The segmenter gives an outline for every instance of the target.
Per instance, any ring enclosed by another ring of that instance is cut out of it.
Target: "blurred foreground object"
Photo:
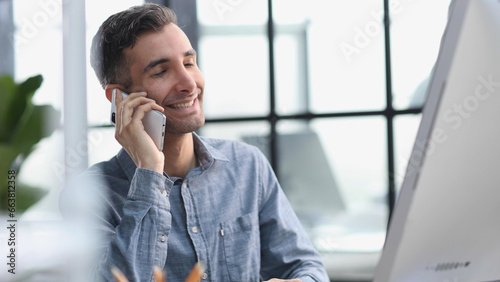
[[[15,170],[17,175],[23,162],[34,149],[34,146],[42,139],[51,135],[59,125],[60,116],[60,112],[50,105],[34,105],[32,99],[36,91],[41,85],[44,78],[40,75],[33,76],[20,83],[16,83],[10,75],[2,75],[0,79],[0,124],[0,173],[6,175],[9,170]],[[43,191],[37,188],[24,186],[20,189],[20,184],[17,180],[16,195],[16,208],[19,212],[25,210],[43,196]],[[7,210],[7,177],[0,177],[0,213]]]
[[[192,269],[190,273],[186,279],[185,282],[197,282],[201,280],[203,276],[204,272],[206,268],[205,267],[202,262],[197,262]],[[158,267],[154,267],[154,274],[155,282],[163,282],[167,281],[166,277],[166,273],[162,272],[164,271]],[[111,270],[115,278],[116,282],[128,282],[128,280],[124,275],[118,268],[114,267]]]

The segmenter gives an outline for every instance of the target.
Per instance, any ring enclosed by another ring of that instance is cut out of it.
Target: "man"
[[[207,267],[202,279],[210,281],[257,281],[261,279],[273,281],[329,281],[318,253],[313,248],[284,195],[265,157],[255,148],[239,142],[203,138],[193,133],[205,123],[202,107],[205,80],[196,65],[196,53],[185,34],[176,24],[175,14],[167,8],[153,4],[144,4],[113,15],[105,21],[94,38],[91,51],[91,63],[110,101],[113,89],[118,88],[130,94],[126,99],[116,96],[116,138],[123,148],[113,159],[91,167],[88,173],[101,178],[106,197],[104,214],[99,217],[99,225],[105,234],[105,244],[97,272],[100,277],[109,281],[113,280],[110,270],[114,265],[133,281],[152,281],[154,266],[165,269],[169,281],[183,281],[198,260]],[[162,111],[167,119],[163,151],[158,150],[141,123],[145,113],[152,110]]]

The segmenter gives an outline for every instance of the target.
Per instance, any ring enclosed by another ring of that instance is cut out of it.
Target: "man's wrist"
[[[143,168],[137,168],[132,179],[128,195],[128,199],[150,202],[154,205],[160,206],[164,204],[165,198],[168,202],[168,197],[170,193],[170,190],[173,184],[170,180],[161,173],[161,174],[155,171]]]
[[[139,161],[139,163],[137,167],[140,168],[154,171],[160,174],[163,174],[164,167],[163,163],[151,163],[143,162]]]

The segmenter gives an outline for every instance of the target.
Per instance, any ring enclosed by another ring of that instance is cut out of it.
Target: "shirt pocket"
[[[231,281],[259,281],[260,273],[260,239],[258,213],[253,211],[252,213],[221,223],[221,234],[223,242],[225,259],[229,275]]]

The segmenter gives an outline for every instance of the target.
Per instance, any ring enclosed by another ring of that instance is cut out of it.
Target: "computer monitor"
[[[382,255],[375,274],[374,282],[429,281],[449,282],[466,281],[491,281],[500,279],[500,0],[456,0],[450,6],[448,24],[442,39],[440,51],[431,79],[419,129],[396,206],[391,220]]]

